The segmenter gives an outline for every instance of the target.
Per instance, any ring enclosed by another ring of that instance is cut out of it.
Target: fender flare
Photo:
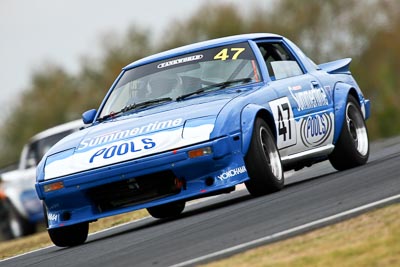
[[[250,146],[255,120],[258,116],[264,119],[270,127],[274,135],[276,142],[276,130],[274,120],[271,111],[264,107],[259,105],[253,104],[248,104],[242,109],[240,121],[241,122],[242,144],[242,155],[246,155]]]
[[[334,107],[335,122],[334,131],[334,137],[333,142],[335,145],[338,139],[339,139],[345,117],[345,112],[347,100],[349,94],[353,95],[358,101],[363,114],[366,120],[369,116],[369,100],[366,100],[361,93],[357,92],[355,88],[347,84],[339,82],[335,86],[333,97]]]

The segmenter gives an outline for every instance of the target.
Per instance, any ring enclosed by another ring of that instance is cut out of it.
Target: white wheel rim
[[[364,121],[360,113],[357,108],[354,104],[350,102],[346,108],[346,124],[348,128],[350,135],[355,143],[358,153],[363,156],[367,155],[369,148],[368,136]]]
[[[280,160],[279,154],[277,150],[273,140],[268,133],[266,128],[264,127],[260,127],[260,143],[263,149],[263,151],[267,159],[268,164],[272,172],[276,179],[281,180],[282,180],[283,176],[282,166]]]
[[[21,237],[22,235],[22,231],[21,226],[17,219],[15,218],[11,218],[9,222],[10,224],[10,229],[13,236],[14,237]]]

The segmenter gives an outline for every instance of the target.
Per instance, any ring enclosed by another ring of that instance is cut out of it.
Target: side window
[[[264,59],[270,76],[272,80],[277,80],[295,76],[304,74],[299,64],[290,52],[285,49],[280,43],[259,43],[258,46],[262,55]]]

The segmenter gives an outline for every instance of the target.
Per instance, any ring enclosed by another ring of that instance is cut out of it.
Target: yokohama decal
[[[240,167],[236,168],[225,172],[218,176],[217,175],[217,179],[221,180],[222,181],[238,175],[246,172],[247,171],[244,165]]]

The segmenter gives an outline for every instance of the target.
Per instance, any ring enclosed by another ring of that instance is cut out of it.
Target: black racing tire
[[[369,142],[368,133],[364,118],[358,102],[354,96],[349,95],[347,99],[345,114],[341,132],[338,140],[333,151],[329,156],[329,160],[334,168],[340,171],[363,165],[368,161],[369,155]]]
[[[244,183],[247,189],[252,196],[259,196],[264,195],[281,190],[284,186],[284,174],[280,157],[276,144],[275,138],[266,122],[260,118],[256,118],[248,153],[245,157],[245,165],[250,179]]]
[[[153,217],[158,219],[171,218],[179,216],[183,211],[185,207],[185,201],[179,201],[175,202],[169,203],[163,205],[147,208],[148,213]]]
[[[19,213],[15,207],[8,201],[6,201],[6,214],[2,231],[3,231],[3,237],[7,240],[18,238],[24,236],[30,235],[36,232],[37,227],[35,223],[30,222],[21,215]]]
[[[48,233],[51,240],[56,246],[63,247],[70,247],[77,246],[83,244],[86,240],[88,236],[89,228],[89,222],[84,222],[78,224],[50,229],[48,229]],[[46,226],[48,227],[47,209],[45,204],[43,204],[44,216],[45,216]]]
[[[70,247],[79,245],[83,244],[86,240],[88,235],[89,225],[88,221],[83,223],[73,225],[56,228],[48,229],[48,233],[52,241],[56,246],[63,247]]]

